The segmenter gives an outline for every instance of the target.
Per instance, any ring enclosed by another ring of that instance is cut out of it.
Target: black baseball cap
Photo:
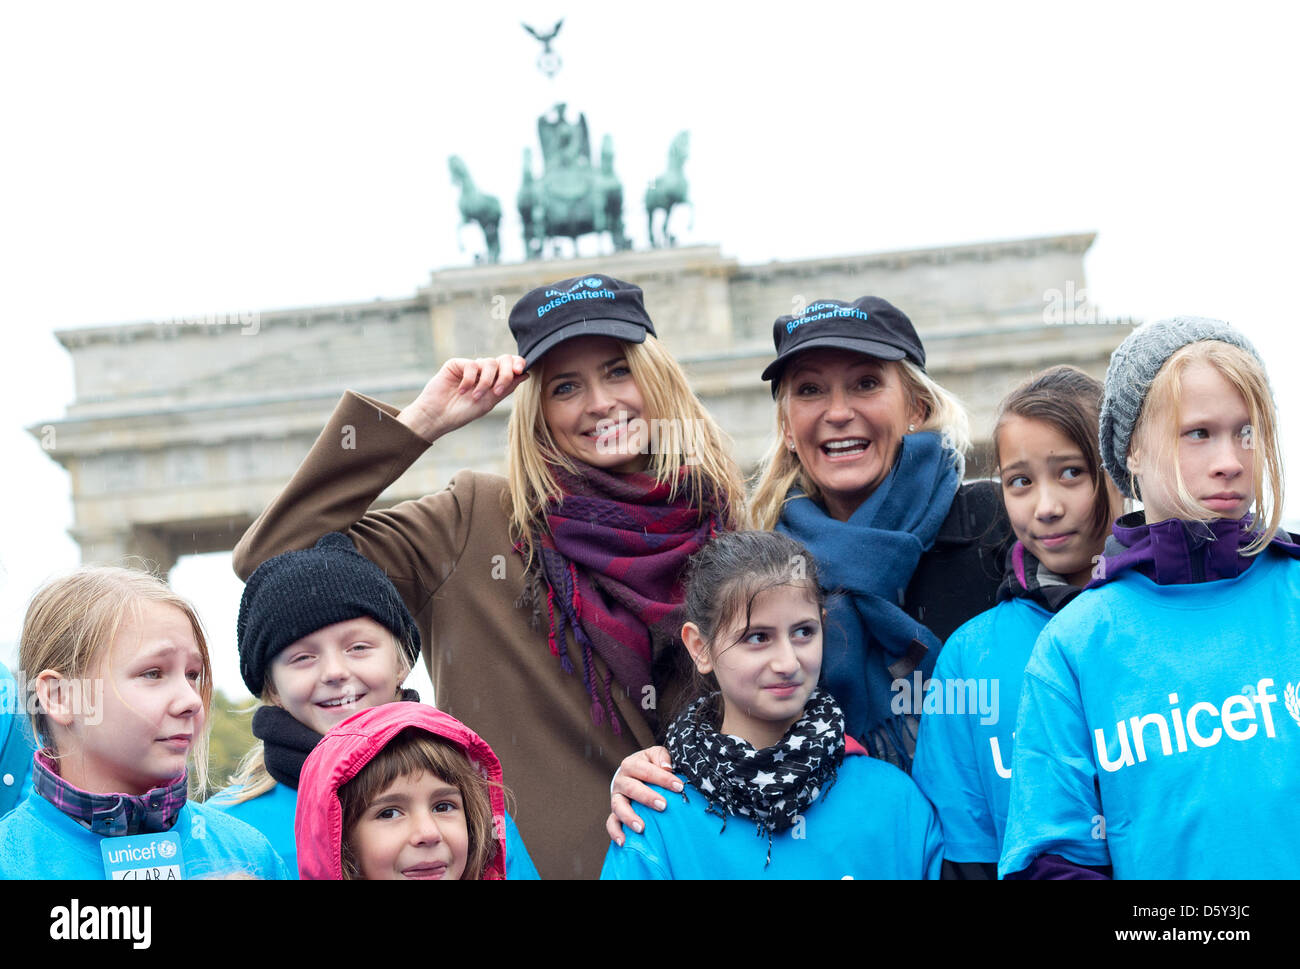
[[[509,317],[509,326],[517,342],[519,355],[525,358],[525,369],[531,368],[545,353],[563,341],[579,336],[598,335],[636,343],[643,343],[647,333],[655,335],[654,327],[644,307],[642,289],[636,285],[601,274],[595,273],[562,280],[530,291],[515,304]]]
[[[793,356],[804,350],[821,347],[839,348],[886,360],[908,359],[924,371],[925,363],[924,348],[909,318],[892,304],[878,297],[864,296],[852,302],[830,299],[814,301],[799,314],[781,316],[774,323],[773,335],[777,357],[763,370],[762,379],[772,381],[772,393],[775,398],[781,374]]]

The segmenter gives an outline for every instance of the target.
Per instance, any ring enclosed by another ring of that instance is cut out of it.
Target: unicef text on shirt
[[[151,861],[156,860],[162,856],[159,850],[159,841],[153,841],[147,846],[126,846],[106,851],[108,861],[115,864],[125,862]]]
[[[1276,737],[1271,705],[1279,698],[1268,691],[1275,683],[1270,677],[1259,681],[1252,694],[1248,690],[1224,698],[1221,708],[1208,701],[1195,702],[1184,715],[1176,692],[1168,695],[1171,709],[1167,715],[1157,712],[1117,721],[1116,728],[1118,756],[1110,756],[1111,744],[1107,742],[1103,728],[1094,729],[1095,745],[1099,766],[1112,773],[1148,760],[1145,731],[1148,726],[1156,727],[1160,753],[1165,757],[1187,752],[1189,737],[1193,745],[1203,748],[1217,746],[1225,736],[1236,742],[1247,742],[1258,734],[1257,715],[1262,717],[1265,738]],[[1203,715],[1208,715],[1210,723],[1220,721],[1207,733],[1202,733]],[[1294,718],[1300,727],[1300,714],[1289,710]],[[1295,688],[1288,684],[1288,696],[1295,696]],[[1248,721],[1248,726],[1239,726],[1237,721]],[[1172,743],[1170,726],[1172,721]]]

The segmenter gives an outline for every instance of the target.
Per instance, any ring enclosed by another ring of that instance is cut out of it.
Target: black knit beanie
[[[414,622],[393,584],[379,567],[358,553],[348,536],[337,532],[323,536],[312,549],[287,552],[263,562],[248,578],[241,600],[237,629],[241,674],[251,694],[261,697],[267,665],[284,648],[321,628],[365,615],[389,629],[406,651],[413,666],[419,657],[421,640]]]

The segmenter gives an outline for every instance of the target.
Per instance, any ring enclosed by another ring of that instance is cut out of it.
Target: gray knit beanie
[[[1130,334],[1112,354],[1106,375],[1099,419],[1099,443],[1103,465],[1123,495],[1132,498],[1127,460],[1132,435],[1152,381],[1169,357],[1186,345],[1199,341],[1214,340],[1230,344],[1250,353],[1263,366],[1263,360],[1248,339],[1224,322],[1200,317],[1181,316],[1144,325]]]

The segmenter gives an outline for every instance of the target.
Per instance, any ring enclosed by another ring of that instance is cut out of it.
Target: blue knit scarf
[[[802,542],[814,556],[828,600],[821,685],[838,700],[845,714],[847,734],[859,739],[871,754],[910,770],[917,720],[909,711],[895,712],[893,681],[908,677],[916,668],[929,678],[942,643],[928,627],[905,613],[899,604],[923,553],[931,548],[960,485],[962,462],[959,454],[943,446],[937,432],[919,432],[904,436],[892,472],[844,523],[831,518],[821,506],[794,488],[776,527]]]

